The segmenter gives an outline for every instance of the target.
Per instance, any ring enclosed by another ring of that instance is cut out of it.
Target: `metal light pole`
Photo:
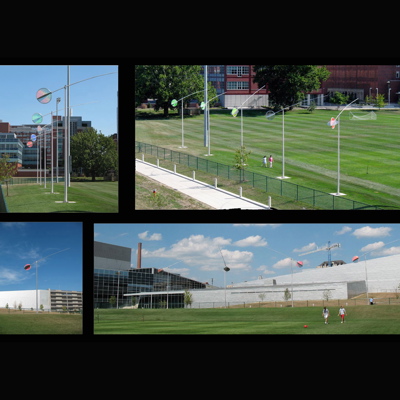
[[[209,107],[207,107],[208,112],[208,116],[207,120],[209,125],[208,128],[208,153],[204,155],[207,156],[211,156],[214,155],[210,153],[211,145],[211,141],[210,126],[210,122]],[[209,104],[212,100],[219,97],[223,95],[228,92],[225,92],[221,94],[216,96],[206,102],[205,106]]]
[[[43,260],[49,257],[64,251],[69,250],[69,248],[67,248],[51,254],[47,256],[35,261],[36,269],[36,313],[38,313],[38,263]],[[29,264],[25,266],[26,271],[27,270],[31,269]],[[28,266],[29,268],[27,268]]]
[[[265,87],[267,85],[265,85],[260,88],[243,102],[240,107],[241,111],[241,148],[243,145],[243,105],[252,97]]]
[[[340,116],[347,107],[348,107],[356,101],[359,99],[357,98],[345,106],[335,119],[333,117],[329,123],[327,124],[330,125],[333,129],[336,124],[338,125],[338,159],[337,180],[337,192],[335,193],[330,193],[331,195],[338,196],[342,196],[346,194],[340,192]]]
[[[181,107],[182,115],[181,129],[182,135],[181,144],[182,145],[177,148],[186,148],[188,147],[184,145],[184,122],[183,111],[184,107],[183,100],[188,97],[197,93],[202,92],[204,91],[202,89],[201,91],[197,91],[181,98],[177,100],[173,100],[171,101],[171,105],[174,106],[178,103],[176,102],[182,101]]]
[[[61,99],[59,96],[56,100],[56,150],[56,182],[58,183],[59,168],[58,155],[58,105],[61,101]]]
[[[69,157],[69,153],[70,145],[69,147],[70,133],[70,86],[92,79],[102,76],[118,73],[116,72],[107,73],[98,75],[88,78],[72,83],[70,83],[70,67],[68,64],[67,69],[67,85],[61,88],[51,91],[47,89],[39,89],[36,95],[37,100],[41,103],[45,104],[51,101],[52,94],[60,90],[64,89],[65,97],[65,116],[66,124],[64,138],[64,152],[65,156],[64,165],[64,177],[65,183],[64,188],[64,202],[68,203],[68,197],[69,175],[69,168],[70,162]]]
[[[207,111],[208,95],[208,67],[206,64],[204,67],[204,96],[206,107],[204,114],[204,147],[208,147],[208,115]]]

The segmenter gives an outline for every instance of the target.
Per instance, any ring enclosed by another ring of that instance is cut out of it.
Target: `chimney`
[[[137,262],[137,269],[140,269],[141,267],[141,257],[142,247],[142,243],[138,243],[138,247]]]

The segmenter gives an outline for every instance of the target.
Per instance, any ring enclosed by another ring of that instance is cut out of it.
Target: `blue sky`
[[[38,263],[38,289],[82,290],[82,223],[78,222],[1,222],[0,227],[0,291],[31,290],[36,289],[36,271],[34,262],[54,253],[61,252],[53,255]],[[26,264],[32,264],[30,271],[23,270]]]
[[[368,253],[367,258],[373,258],[400,253],[400,224],[153,224],[95,224],[94,229],[96,241],[119,245],[132,248],[132,267],[136,267],[137,242],[143,242],[142,267],[163,268],[168,271],[218,286],[223,286],[223,262],[219,247],[230,270],[226,283],[236,283],[256,279],[261,275],[264,279],[291,273],[290,259],[304,262],[303,269],[314,268],[328,258],[327,250],[301,256],[300,254],[326,246],[328,242],[339,243],[340,247],[331,250],[332,260],[341,259],[350,264],[353,256]],[[295,265],[294,273],[302,270]]]
[[[64,115],[64,89],[60,90],[53,94],[52,100],[47,104],[40,104],[36,98],[36,93],[39,89],[44,88],[54,91],[65,86],[67,81],[67,65],[32,65],[0,65],[0,72],[0,119],[13,125],[32,124],[32,117],[33,113],[50,114],[42,120],[44,125],[51,122],[50,112],[56,110],[56,97],[62,97],[59,106],[59,115]],[[91,126],[107,136],[117,132],[117,108],[118,74],[111,74],[82,82],[70,87],[70,102],[73,116],[82,116],[83,120],[93,121]],[[90,77],[111,72],[118,72],[118,65],[71,65],[70,70],[70,84]]]

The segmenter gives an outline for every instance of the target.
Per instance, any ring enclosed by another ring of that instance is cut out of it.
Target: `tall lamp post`
[[[183,111],[184,107],[183,100],[188,97],[201,92],[204,90],[200,90],[202,91],[197,91],[181,98],[177,100],[175,99],[174,98],[171,102],[171,105],[175,108],[179,101],[182,101],[181,108],[182,118],[181,127],[182,137],[181,142],[181,146],[178,147],[181,148],[186,148],[188,147],[184,145],[184,120]]]
[[[335,125],[338,125],[338,159],[337,178],[337,192],[335,193],[330,193],[331,195],[336,196],[342,196],[346,194],[340,192],[340,116],[346,108],[347,108],[356,101],[359,99],[357,98],[345,106],[337,116],[335,120],[335,118],[331,118],[331,120],[327,123],[334,129]]]
[[[241,148],[243,145],[243,105],[251,98],[266,86],[267,85],[265,85],[260,88],[254,93],[250,96],[241,104],[239,108],[241,111]],[[235,115],[231,114],[234,116],[238,115],[236,111]]]
[[[224,300],[225,307],[226,309],[226,272],[229,272],[230,270],[229,266],[228,268],[227,266],[221,250],[221,248],[219,248],[221,256],[223,260],[225,266],[223,270],[224,270],[224,294],[225,302]]]
[[[221,93],[223,94],[218,95],[207,101],[207,103],[203,103],[202,102],[201,107],[204,111],[205,107],[208,113],[207,120],[208,125],[207,130],[208,138],[207,140],[208,154],[205,154],[205,156],[212,156],[211,152],[210,154],[211,144],[210,123],[210,113],[209,115],[210,108],[208,105],[211,101],[223,95],[228,92]]]
[[[43,260],[49,257],[64,251],[69,250],[69,248],[67,248],[51,254],[47,256],[35,261],[36,273],[36,313],[38,313],[38,263]],[[26,264],[24,267],[25,270],[30,270],[31,266],[31,264]]]
[[[302,100],[296,103],[289,106],[285,107],[280,110],[276,112],[274,112],[271,110],[267,112],[265,116],[266,116],[267,120],[272,120],[278,113],[282,112],[282,175],[276,178],[281,179],[288,179],[289,177],[285,175],[285,131],[284,122],[285,114],[285,110],[290,109],[290,108],[302,103],[304,100],[303,98]],[[323,98],[327,96],[326,94]]]
[[[271,250],[286,257],[290,259],[291,275],[291,298],[292,302],[291,303],[293,308],[294,306],[294,299],[293,280],[293,261],[295,261],[293,258],[287,255],[268,246],[267,249]],[[303,262],[301,261],[297,261],[296,264],[299,268],[303,267]]]
[[[67,67],[67,83],[64,87],[51,91],[45,88],[39,89],[36,94],[36,98],[40,103],[45,104],[49,103],[52,98],[52,94],[60,90],[64,89],[65,97],[65,118],[66,124],[64,138],[64,181],[64,203],[68,203],[69,170],[70,166],[69,163],[69,159],[70,125],[70,86],[92,79],[102,76],[113,74],[115,74],[118,72],[112,72],[98,75],[91,77],[72,83],[70,83],[70,64]]]

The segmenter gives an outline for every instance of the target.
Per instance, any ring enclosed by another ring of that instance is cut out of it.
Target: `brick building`
[[[364,101],[366,96],[380,94],[384,94],[385,100],[393,105],[393,103],[398,103],[399,99],[400,85],[400,65],[326,65],[331,74],[327,81],[322,83],[322,89],[324,94],[337,91],[358,97],[360,101]]]
[[[359,98],[361,102],[365,101],[366,96],[385,94],[385,100],[393,105],[398,103],[400,91],[400,65],[325,65],[331,74],[327,81],[321,83],[321,89],[307,93],[304,104],[309,105],[313,100],[319,106],[324,105],[326,99],[325,95],[338,91],[348,95],[352,98]],[[255,75],[252,65],[208,65],[208,72],[209,80],[216,86],[218,95],[226,91],[226,94],[220,97],[220,101],[223,106],[229,108],[238,107],[242,104],[253,94],[258,90],[258,84],[252,82]],[[244,104],[245,108],[269,106],[268,89],[262,89]]]

